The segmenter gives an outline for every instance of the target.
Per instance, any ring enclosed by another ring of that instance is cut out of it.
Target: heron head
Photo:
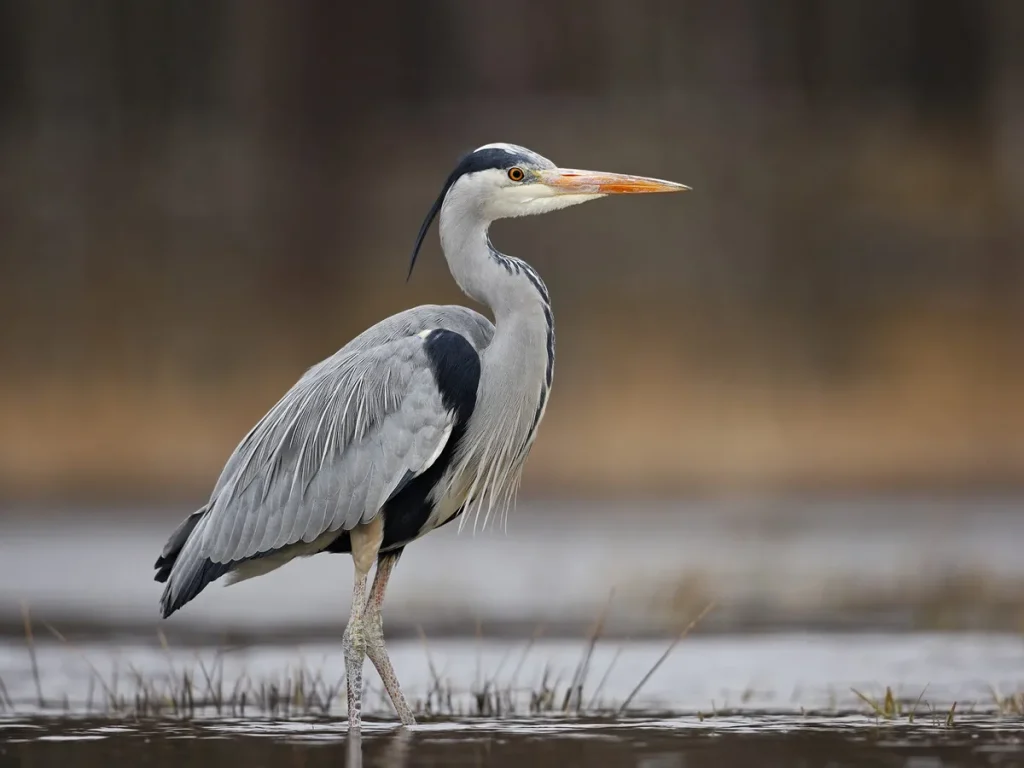
[[[478,148],[463,157],[447,180],[421,227],[415,245],[409,271],[410,275],[419,250],[433,220],[444,207],[455,205],[487,222],[502,219],[550,212],[614,194],[660,193],[685,191],[691,188],[678,183],[640,176],[562,168],[535,152],[520,146],[504,143],[492,143]]]

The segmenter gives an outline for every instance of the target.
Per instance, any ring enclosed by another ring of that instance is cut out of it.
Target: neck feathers
[[[538,273],[522,260],[499,253],[488,240],[486,224],[467,217],[452,218],[442,209],[440,225],[442,244],[453,277],[468,296],[491,308],[495,318],[495,335],[481,355],[481,377],[476,407],[456,458],[452,481],[464,486],[467,510],[473,513],[474,529],[482,511],[484,527],[493,513],[505,518],[518,490],[521,473],[546,407],[553,378],[555,350],[554,324],[549,293]],[[463,514],[460,519],[460,528],[471,515]]]

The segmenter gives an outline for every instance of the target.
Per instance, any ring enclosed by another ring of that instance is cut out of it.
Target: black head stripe
[[[522,160],[519,156],[500,148],[489,148],[471,152],[465,155],[447,179],[439,195],[431,207],[421,226],[415,242],[411,258],[407,280],[410,278],[420,250],[432,223],[440,211],[445,197],[455,182],[464,175],[490,169],[503,169],[511,166]]]

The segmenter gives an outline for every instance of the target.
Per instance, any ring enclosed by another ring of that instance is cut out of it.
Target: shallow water
[[[119,763],[161,766],[322,766],[629,766],[647,768],[692,768],[696,766],[1024,766],[1024,717],[1004,700],[1024,690],[1024,641],[1013,635],[983,634],[784,634],[694,636],[677,646],[620,716],[614,711],[666,649],[668,642],[598,642],[581,696],[584,710],[605,710],[603,717],[573,717],[562,712],[565,690],[586,645],[580,641],[515,642],[474,639],[391,643],[394,662],[407,694],[421,712],[412,729],[396,728],[368,664],[367,720],[358,742],[347,735],[341,657],[337,644],[168,649],[142,644],[37,642],[38,685],[25,643],[0,643],[0,766],[95,766]],[[194,681],[193,706],[163,704],[157,715],[151,701],[180,694],[185,673]],[[502,693],[506,716],[481,711],[478,694],[485,685]],[[881,717],[853,689],[881,704],[890,685],[898,708]],[[259,693],[276,684],[287,703],[267,707]],[[554,691],[544,712],[530,706],[539,689]],[[249,698],[240,708],[235,684],[242,679]],[[300,668],[304,683],[300,702],[294,694]],[[140,706],[140,692],[152,700]]]
[[[186,723],[164,722],[114,723],[96,720],[0,720],[0,764],[32,766],[104,765],[201,766],[242,765],[253,767],[342,765],[405,768],[420,766],[593,766],[649,768],[695,768],[699,766],[904,766],[911,768],[950,766],[1010,766],[1024,764],[1021,727],[1016,723],[984,718],[968,719],[953,727],[924,724],[882,725],[861,717],[804,718],[790,717],[735,717],[700,721],[692,718],[642,719],[613,723],[604,720],[429,722],[406,729],[368,723],[360,739],[349,739],[343,724],[323,721],[288,722],[241,720],[216,720]]]

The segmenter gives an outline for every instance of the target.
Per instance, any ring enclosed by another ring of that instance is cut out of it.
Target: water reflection
[[[796,718],[730,718],[716,725],[682,719],[637,721],[627,725],[593,721],[436,722],[405,729],[389,724],[367,723],[361,738],[349,738],[343,721],[298,722],[242,721],[115,723],[74,719],[0,722],[0,765],[65,768],[69,765],[91,768],[121,763],[171,768],[239,765],[278,768],[348,765],[387,768],[424,768],[428,766],[470,766],[506,768],[525,766],[605,766],[612,768],[696,768],[719,766],[866,766],[870,765],[961,766],[1024,765],[1021,718],[974,718],[952,728],[879,724],[865,718],[806,721]]]
[[[372,741],[371,764],[383,768],[407,768],[410,764],[410,750],[414,737],[413,732],[403,727],[398,727],[393,733]],[[346,737],[347,755],[346,767],[351,768],[363,768],[364,764],[363,757],[365,749],[361,733]]]
[[[363,764],[362,756],[363,748],[361,734],[354,733],[349,735],[346,741],[346,765],[350,768],[362,768]],[[402,762],[396,764],[401,768]],[[394,760],[391,765],[395,765]]]

